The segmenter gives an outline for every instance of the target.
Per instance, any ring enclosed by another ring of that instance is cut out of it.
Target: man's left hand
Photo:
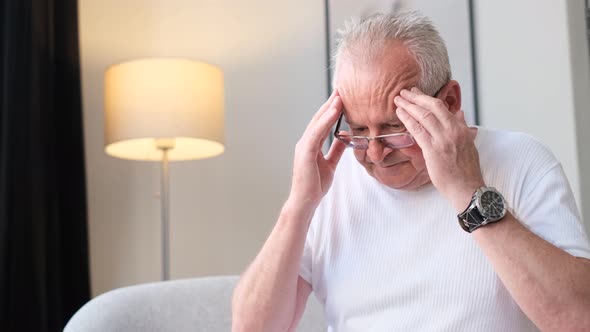
[[[463,111],[459,110],[454,114],[450,111],[442,100],[426,95],[416,88],[402,90],[399,96],[393,99],[398,108],[395,112],[422,150],[429,175],[434,186],[451,202],[458,212],[463,211],[468,204],[474,192],[484,184],[480,168],[478,152],[474,143],[475,134],[466,124]]]

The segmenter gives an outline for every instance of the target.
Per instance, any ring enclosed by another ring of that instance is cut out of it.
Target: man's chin
[[[377,174],[382,174],[388,176],[397,176],[406,177],[411,174],[415,172],[415,168],[413,166],[410,161],[403,161],[397,163],[385,166],[381,166],[373,165],[373,171]]]
[[[417,183],[419,173],[413,168],[411,170],[407,169],[409,162],[404,162],[397,165],[386,167],[376,167],[375,165],[369,173],[379,182],[384,185],[393,189],[402,190],[414,190],[425,183]]]
[[[380,183],[384,185],[393,189],[403,190],[406,189],[413,189],[411,188],[410,188],[412,181],[412,179],[399,179],[383,178],[375,177]]]
[[[392,172],[388,167],[384,169],[373,169],[372,176],[376,179],[382,184],[394,189],[404,189],[411,184],[414,179],[416,174],[412,174],[396,172]]]

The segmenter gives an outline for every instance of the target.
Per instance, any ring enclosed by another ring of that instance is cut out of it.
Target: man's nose
[[[366,155],[369,160],[367,161],[374,163],[378,163],[382,162],[389,153],[389,149],[384,146],[379,140],[370,140],[366,151]]]

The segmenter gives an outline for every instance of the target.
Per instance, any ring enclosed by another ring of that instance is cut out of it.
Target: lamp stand
[[[161,190],[160,194],[161,206],[161,239],[162,251],[161,255],[162,261],[162,280],[170,280],[170,265],[169,260],[170,256],[169,239],[169,165],[168,154],[169,150],[174,148],[174,139],[156,139],[157,148],[162,151],[161,183]]]

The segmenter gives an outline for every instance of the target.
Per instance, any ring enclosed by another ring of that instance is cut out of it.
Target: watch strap
[[[475,206],[474,199],[472,199],[472,202],[466,210],[460,214],[458,216],[460,226],[467,232],[471,233],[478,228],[486,224],[485,220],[486,218],[481,215],[479,211]]]

